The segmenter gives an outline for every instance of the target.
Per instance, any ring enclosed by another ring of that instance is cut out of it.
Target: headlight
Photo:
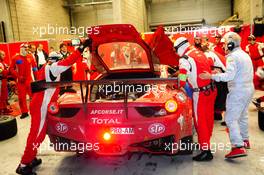
[[[174,100],[168,100],[165,104],[165,108],[168,112],[172,113],[176,111],[178,107],[178,105],[176,101]]]

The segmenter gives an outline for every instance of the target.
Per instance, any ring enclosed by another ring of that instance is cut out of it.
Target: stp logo
[[[56,131],[60,133],[66,133],[68,130],[68,126],[64,123],[58,122],[60,123],[57,123],[55,127],[56,127]]]
[[[155,124],[151,124],[148,129],[148,131],[152,134],[156,135],[161,134],[165,131],[165,126],[163,124],[159,123],[153,123]]]

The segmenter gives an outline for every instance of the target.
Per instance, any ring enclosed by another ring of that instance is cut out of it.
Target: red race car
[[[168,44],[172,47],[171,43],[162,30],[159,30],[148,44],[143,40],[140,35],[132,25],[107,25],[98,27],[98,32],[89,36],[93,39],[92,52],[92,62],[100,76],[96,80],[72,82],[70,83],[79,85],[76,89],[78,93],[66,93],[59,98],[57,103],[50,103],[48,111],[48,126],[47,133],[56,151],[75,151],[79,152],[88,151],[92,151],[100,155],[121,155],[131,152],[146,152],[156,154],[174,154],[178,153],[181,147],[184,151],[192,152],[190,148],[186,148],[186,143],[192,143],[192,103],[190,98],[181,90],[177,86],[177,78],[168,78],[167,67],[160,64],[169,63],[175,64],[177,57],[169,58],[173,54],[166,51],[162,52],[162,48]],[[61,81],[59,85],[64,85]]]

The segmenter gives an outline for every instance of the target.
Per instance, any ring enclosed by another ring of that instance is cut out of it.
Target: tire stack
[[[258,110],[258,121],[259,127],[263,132],[264,130],[264,107],[260,108]]]
[[[17,123],[15,118],[11,116],[5,115],[4,116],[0,116],[0,141],[8,139],[16,135],[17,133]]]

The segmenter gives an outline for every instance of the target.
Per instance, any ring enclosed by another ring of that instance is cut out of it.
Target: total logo
[[[55,125],[56,131],[63,134],[67,132],[68,131],[68,127],[67,124],[59,122],[60,123],[58,123]]]
[[[155,124],[151,124],[148,128],[149,133],[156,135],[157,135],[161,134],[165,132],[165,126],[163,124],[159,123],[153,123]]]
[[[109,119],[105,118],[107,119],[95,118],[91,118],[93,124],[121,124],[121,123],[118,119],[114,118],[116,119]]]

